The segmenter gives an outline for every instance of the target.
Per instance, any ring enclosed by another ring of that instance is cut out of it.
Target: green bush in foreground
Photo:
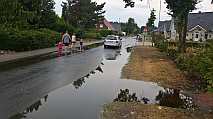
[[[26,51],[38,49],[44,48],[51,47],[55,45],[55,43],[59,41],[61,36],[60,33],[46,29],[32,30],[23,30],[21,31],[17,29],[9,28],[0,28],[0,36],[1,40],[0,47],[1,50],[5,50],[20,51]]]

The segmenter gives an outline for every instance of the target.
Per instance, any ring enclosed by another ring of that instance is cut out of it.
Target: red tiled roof
[[[107,29],[113,30],[114,30],[114,29],[110,22],[108,22],[105,18],[104,20],[104,24],[109,28]]]

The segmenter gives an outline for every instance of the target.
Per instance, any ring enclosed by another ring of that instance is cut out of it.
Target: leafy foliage
[[[60,36],[61,37],[59,33],[47,29],[29,30],[24,30],[20,31],[19,29],[1,27],[0,30],[0,34],[1,40],[0,49],[5,50],[22,51],[33,50],[43,48],[50,47],[54,46],[56,42],[60,40]]]
[[[153,31],[155,26],[154,27],[154,23],[156,19],[155,10],[153,9],[150,14],[150,19],[149,17],[148,21],[146,25],[149,31]]]
[[[205,88],[212,92],[213,88],[213,42],[211,41],[205,46],[207,47],[203,47],[202,44],[196,44],[198,43],[191,44],[193,43],[188,43],[185,45],[189,47],[193,46],[193,48],[198,48],[198,50],[193,51],[195,52],[180,53],[174,48],[170,48],[170,43],[164,40],[162,36],[162,39],[161,40],[159,35],[159,41],[158,39],[155,43],[155,46],[159,48],[161,51],[166,52],[168,56],[172,58],[176,63],[178,68],[184,71],[188,72],[188,74],[193,75],[194,75],[198,78],[202,79],[203,81],[200,82],[204,82]],[[200,45],[202,46],[197,46]]]
[[[107,37],[105,36],[110,35],[114,33],[110,30],[101,30],[99,31],[101,36],[103,37]]]
[[[105,11],[103,11],[103,6],[104,8],[105,3],[99,5],[95,2],[91,2],[91,0],[67,0],[67,2],[63,2],[62,7],[62,16],[65,21],[70,24],[74,26],[74,27],[87,28],[94,28],[96,23],[100,21],[99,20],[103,18],[103,13],[105,13]]]
[[[136,34],[140,32],[140,29],[137,24],[136,24],[134,19],[133,18],[129,18],[127,23],[122,23],[121,26],[122,31],[126,32],[128,34]]]
[[[166,0],[167,6],[167,7],[170,11],[170,13],[169,13],[175,20],[175,26],[177,31],[179,35],[179,44],[178,51],[182,53],[184,53],[186,51],[186,47],[185,45],[186,41],[186,37],[188,21],[188,16],[189,12],[195,9],[196,9],[196,5],[198,2],[198,0]]]

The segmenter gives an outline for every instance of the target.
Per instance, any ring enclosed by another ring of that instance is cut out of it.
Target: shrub
[[[175,60],[177,58],[178,54],[177,50],[176,49],[172,49],[171,48],[167,49],[167,54],[171,59]]]
[[[6,50],[21,51],[25,51],[38,49],[43,48],[51,47],[55,45],[55,43],[59,41],[61,36],[59,33],[47,29],[31,30],[23,30],[21,31],[17,29],[9,28],[0,28],[0,36],[1,40],[0,47],[1,50]]]
[[[205,81],[207,85],[207,89],[209,90],[213,90],[213,59],[212,50],[209,49],[205,51],[200,51],[199,53],[195,54],[180,54],[175,61],[179,69],[189,72],[191,74],[196,74],[200,75],[201,78]]]
[[[108,29],[104,30],[100,30],[99,32],[102,37],[107,37],[105,36],[110,35],[114,33],[110,30],[106,30]]]
[[[93,39],[101,39],[101,37],[100,33],[94,32],[86,32],[84,37],[86,38]]]

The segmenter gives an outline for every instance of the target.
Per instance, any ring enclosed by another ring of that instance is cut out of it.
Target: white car
[[[112,35],[108,35],[105,39],[104,43],[104,47],[106,48],[109,47],[115,47],[120,48],[122,45],[122,40],[121,42],[122,39],[118,36]]]

